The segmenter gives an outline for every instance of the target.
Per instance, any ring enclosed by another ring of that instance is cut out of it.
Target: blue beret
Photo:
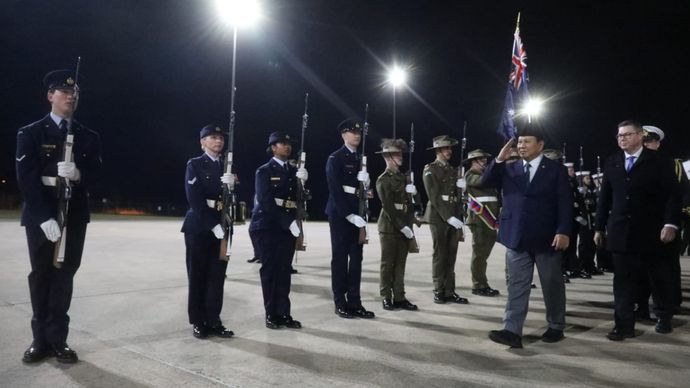
[[[54,89],[65,90],[72,90],[75,86],[76,78],[73,70],[65,69],[61,69],[52,71],[46,74],[43,79],[43,83],[48,90]]]
[[[218,127],[214,125],[206,125],[201,129],[200,134],[200,139],[202,139],[207,136],[214,134],[220,135],[224,135],[223,134],[222,130]]]

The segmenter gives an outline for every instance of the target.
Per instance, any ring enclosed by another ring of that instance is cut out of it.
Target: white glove
[[[61,236],[61,232],[58,224],[56,220],[52,218],[40,224],[40,226],[44,233],[47,239],[52,242],[56,242]]]
[[[458,178],[456,182],[456,187],[462,190],[465,190],[467,185],[466,186],[466,182],[464,178]]]
[[[212,231],[217,239],[222,240],[225,236],[224,232],[220,224],[217,224],[217,225],[213,227]]]
[[[588,224],[587,223],[586,219],[581,216],[577,216],[575,219],[577,222],[584,226]]]
[[[400,231],[406,238],[410,239],[414,238],[414,234],[411,228],[407,226],[404,226]]]
[[[586,194],[587,190],[587,188],[583,186],[582,186],[578,187],[578,189],[579,193],[583,195]]]
[[[463,226],[463,222],[457,218],[453,216],[447,220],[447,223],[456,228],[457,229],[459,229]]]
[[[76,166],[74,162],[66,162],[62,161],[57,163],[57,173],[59,177],[67,178],[72,181],[80,181],[80,171]]]
[[[406,193],[414,195],[418,193],[417,192],[416,188],[414,184],[407,184],[405,187],[405,189]]]
[[[304,182],[308,180],[308,171],[303,167],[300,168],[299,167],[296,173],[296,177]]]
[[[300,234],[300,229],[296,221],[294,221],[290,224],[289,229],[290,231],[294,237],[298,237]]]
[[[230,173],[224,173],[221,177],[220,179],[223,184],[227,184],[230,188],[234,187],[235,183],[235,179],[234,174]]]
[[[368,172],[364,171],[359,171],[357,175],[357,180],[360,182],[368,182],[370,181]]]
[[[353,214],[351,214],[346,217],[347,221],[348,221],[356,226],[356,227],[361,228],[366,226],[366,222],[361,216]]]

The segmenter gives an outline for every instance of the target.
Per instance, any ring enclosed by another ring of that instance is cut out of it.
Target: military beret
[[[337,129],[339,133],[352,132],[360,132],[360,134],[363,130],[363,127],[361,123],[356,120],[352,119],[347,119],[343,121],[337,126]]]
[[[206,125],[201,129],[200,134],[200,139],[202,139],[207,136],[214,134],[219,135],[223,135],[223,134],[222,130],[218,127],[214,125]]]
[[[56,89],[61,90],[71,90],[75,88],[76,82],[76,78],[73,71],[68,69],[61,69],[52,71],[46,74],[43,79],[43,83],[48,90]]]

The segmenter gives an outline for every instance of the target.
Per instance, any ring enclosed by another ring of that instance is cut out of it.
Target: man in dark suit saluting
[[[542,127],[535,123],[529,123],[520,130],[517,146],[521,161],[514,163],[504,163],[509,159],[513,138],[504,146],[494,161],[489,164],[482,177],[483,184],[497,187],[504,197],[497,240],[507,248],[506,259],[509,274],[508,297],[504,319],[504,330],[492,330],[488,335],[492,341],[516,348],[522,348],[522,331],[527,312],[535,263],[542,286],[548,324],[548,330],[541,336],[544,342],[557,342],[564,338],[563,332],[565,324],[565,289],[561,273],[562,251],[568,247],[571,228],[573,195],[569,185],[567,171],[561,164],[544,157],[542,152],[544,148]]]
[[[594,240],[597,245],[602,245],[606,235],[606,248],[613,253],[614,275],[615,327],[606,336],[614,342],[633,337],[635,320],[633,308],[637,291],[638,276],[643,271],[649,273],[654,304],[654,312],[658,319],[656,331],[660,333],[672,332],[671,320],[673,313],[672,293],[670,277],[670,261],[657,256],[663,245],[675,240],[680,219],[680,187],[675,181],[673,160],[662,156],[655,151],[643,147],[643,130],[639,122],[625,121],[618,125],[617,143],[622,151],[608,158],[603,169],[604,176],[599,195]]]

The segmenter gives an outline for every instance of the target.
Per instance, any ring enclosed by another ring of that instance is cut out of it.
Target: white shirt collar
[[[271,158],[278,163],[281,167],[284,167],[286,162],[279,159],[275,157]]]
[[[635,157],[635,161],[639,158],[642,152],[644,147],[642,145],[635,153],[631,154],[628,153],[624,151],[625,157],[626,159],[631,156],[633,156]]]
[[[345,146],[350,152],[355,153],[358,151],[355,148],[354,150],[351,148],[346,144],[344,144]]]
[[[67,120],[69,126],[71,123],[71,119],[62,118],[51,111],[50,114],[51,119],[53,120],[58,127],[63,120]]]
[[[529,162],[531,171],[536,171],[536,169],[540,164],[543,158],[543,154],[539,154],[538,156]],[[523,169],[528,162],[523,159]]]

